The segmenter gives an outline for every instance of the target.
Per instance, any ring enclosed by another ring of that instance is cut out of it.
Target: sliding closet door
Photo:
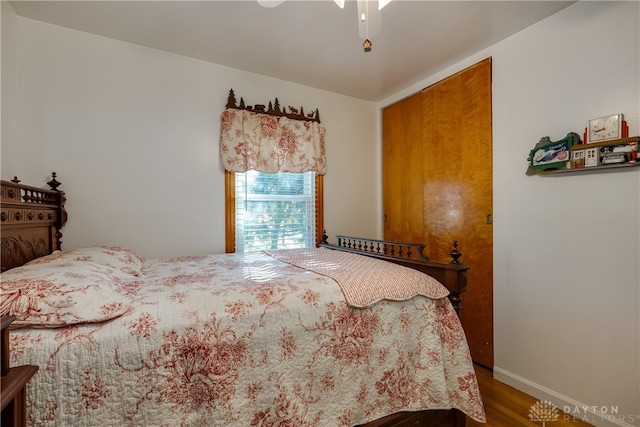
[[[448,262],[453,240],[457,240],[463,254],[462,261],[471,267],[468,276],[468,292],[463,295],[462,319],[474,361],[489,367],[493,367],[493,291],[492,174],[491,87],[491,59],[475,65],[383,110],[383,191],[384,239],[425,244],[428,249],[426,255],[435,260]]]
[[[444,260],[451,249],[451,242],[457,239],[462,256],[461,261],[470,267],[468,275],[468,291],[463,296],[462,320],[474,361],[493,368],[493,271],[492,196],[492,137],[491,114],[491,60],[487,59],[422,91],[423,190],[424,210],[424,240],[430,247],[430,258]]]
[[[383,209],[384,237],[386,240],[423,243],[423,211],[422,188],[423,153],[422,148],[422,97],[418,94],[383,109]]]

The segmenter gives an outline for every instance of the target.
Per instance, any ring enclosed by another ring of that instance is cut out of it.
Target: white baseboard
[[[616,408],[600,408],[584,404],[510,372],[501,368],[494,366],[493,375],[495,379],[521,391],[537,399],[550,402],[557,408],[566,413],[559,415],[568,421],[581,421],[599,427],[636,427],[640,425],[640,415],[636,414],[630,414],[626,415],[617,413]]]

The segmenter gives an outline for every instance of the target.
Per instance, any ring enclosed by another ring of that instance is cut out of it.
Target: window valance
[[[221,119],[221,128],[220,149],[223,166],[226,170],[234,172],[244,172],[251,170],[267,173],[288,172],[298,173],[312,171],[322,175],[326,173],[325,139],[326,129],[315,119],[300,119],[290,118],[288,114],[279,112],[274,114],[270,103],[270,113],[256,111],[245,107],[241,100],[241,107],[229,106],[229,101]],[[234,97],[231,90],[230,101]]]

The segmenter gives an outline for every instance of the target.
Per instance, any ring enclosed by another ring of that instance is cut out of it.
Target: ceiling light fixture
[[[372,45],[370,39],[376,36],[381,32],[382,20],[381,10],[392,1],[390,0],[357,0],[358,18],[358,28],[360,37],[364,39],[363,46],[365,52],[370,52]],[[287,0],[256,0],[260,5],[267,8],[273,8],[278,6]],[[345,0],[334,0],[335,4],[344,10]],[[378,5],[377,8],[372,7],[373,3],[377,1]]]
[[[370,52],[372,47],[371,39],[377,36],[381,32],[382,22],[382,15],[379,4],[377,8],[374,6],[375,0],[357,0],[358,18],[359,16],[358,23],[359,36],[364,40],[363,47],[365,52]]]

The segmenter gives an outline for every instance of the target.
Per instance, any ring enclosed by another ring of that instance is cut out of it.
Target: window
[[[313,172],[299,173],[287,173],[281,172],[274,174],[261,173],[252,170],[242,173],[227,172],[226,204],[227,214],[227,252],[247,252],[267,250],[314,247],[322,233],[322,179]]]

